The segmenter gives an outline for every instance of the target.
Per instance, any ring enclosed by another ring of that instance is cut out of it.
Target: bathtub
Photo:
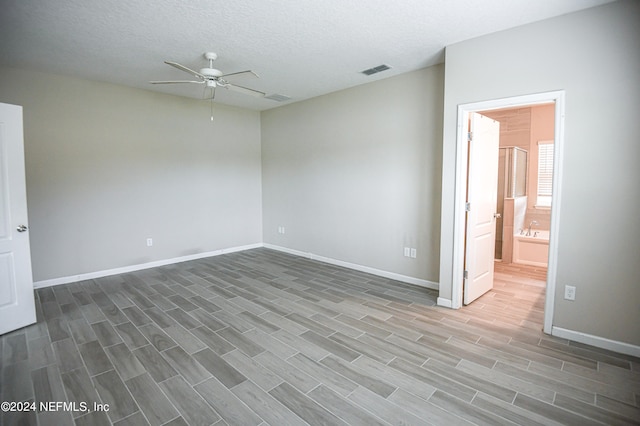
[[[549,237],[549,230],[536,230],[532,229],[531,236],[525,236],[524,234],[516,233],[513,238],[513,263],[517,263],[521,264],[546,267],[548,263]]]

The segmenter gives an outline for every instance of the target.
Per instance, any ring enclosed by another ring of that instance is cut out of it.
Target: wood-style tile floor
[[[495,289],[458,312],[435,306],[436,292],[262,248],[190,262],[39,290],[36,294],[39,323],[0,337],[1,370],[0,401],[48,403],[51,411],[3,412],[0,424],[79,425],[305,425],[541,424],[637,424],[640,420],[640,360],[542,334],[545,271],[497,264]],[[95,405],[109,411],[91,411]]]

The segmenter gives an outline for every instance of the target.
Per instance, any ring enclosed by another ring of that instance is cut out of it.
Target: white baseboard
[[[590,345],[596,347],[609,350],[620,353],[637,357],[640,357],[640,346],[630,344],[584,333],[553,326],[551,335],[558,337]]]
[[[248,245],[228,248],[174,258],[155,261],[146,263],[58,278],[39,281],[34,282],[34,288],[41,288],[71,283],[113,275],[131,272],[198,259],[263,247],[314,260],[371,274],[436,290],[440,289],[438,283],[347,262],[270,244],[262,243],[256,243]],[[630,344],[584,333],[553,326],[551,335],[558,337],[632,356],[640,357],[640,346]],[[452,301],[438,296],[436,305],[448,308],[452,308]]]
[[[440,306],[448,308],[452,308],[452,301],[453,300],[440,297],[438,297],[437,300],[437,306]]]
[[[278,251],[297,256],[306,258],[311,259],[313,255],[310,253],[292,249],[267,243],[262,244],[266,248]]]
[[[439,288],[439,284],[434,282],[391,272],[343,261],[317,255],[310,253],[270,244],[265,243],[263,247],[322,262],[355,270],[411,284],[431,289],[438,290]]]
[[[330,264],[344,267],[399,281],[437,290],[439,289],[439,284],[433,282],[386,271],[320,256],[296,250],[269,244],[258,243],[254,244],[223,249],[174,258],[160,260],[146,263],[75,275],[39,281],[34,282],[34,288],[40,288],[72,283],[87,280],[99,278],[107,276],[131,272],[188,261],[230,253],[263,247],[311,259]]]
[[[93,272],[70,276],[38,281],[34,282],[34,288],[41,288],[71,283],[113,275],[131,272],[188,261],[230,253],[263,247],[263,243],[256,243],[256,244],[234,247],[173,258],[160,260],[146,263]]]

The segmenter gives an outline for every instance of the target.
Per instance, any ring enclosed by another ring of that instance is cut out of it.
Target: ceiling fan
[[[195,71],[185,66],[175,62],[165,61],[165,63],[189,74],[197,78],[197,80],[152,81],[149,82],[152,84],[179,84],[183,83],[204,84],[204,90],[203,99],[213,99],[215,96],[215,88],[220,87],[241,93],[258,97],[264,97],[266,93],[246,87],[231,83],[226,79],[238,77],[247,77],[258,78],[258,76],[254,71],[249,70],[226,74],[223,74],[220,70],[213,68],[213,61],[217,59],[217,54],[213,52],[207,52],[202,56],[209,61],[208,66],[197,71]]]

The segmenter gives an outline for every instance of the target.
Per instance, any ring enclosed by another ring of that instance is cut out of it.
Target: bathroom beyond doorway
[[[526,256],[513,256],[516,243],[514,237],[531,226],[538,231],[549,231],[551,227],[551,185],[553,178],[553,148],[555,125],[555,103],[525,106],[480,112],[481,114],[500,122],[500,137],[499,146],[503,155],[507,149],[519,154],[518,160],[506,158],[499,172],[498,200],[496,210],[501,216],[496,222],[496,258],[508,263],[541,264],[540,259],[528,261]],[[547,146],[551,146],[551,156],[539,156],[540,152],[547,152]],[[526,159],[522,164],[521,159]]]

